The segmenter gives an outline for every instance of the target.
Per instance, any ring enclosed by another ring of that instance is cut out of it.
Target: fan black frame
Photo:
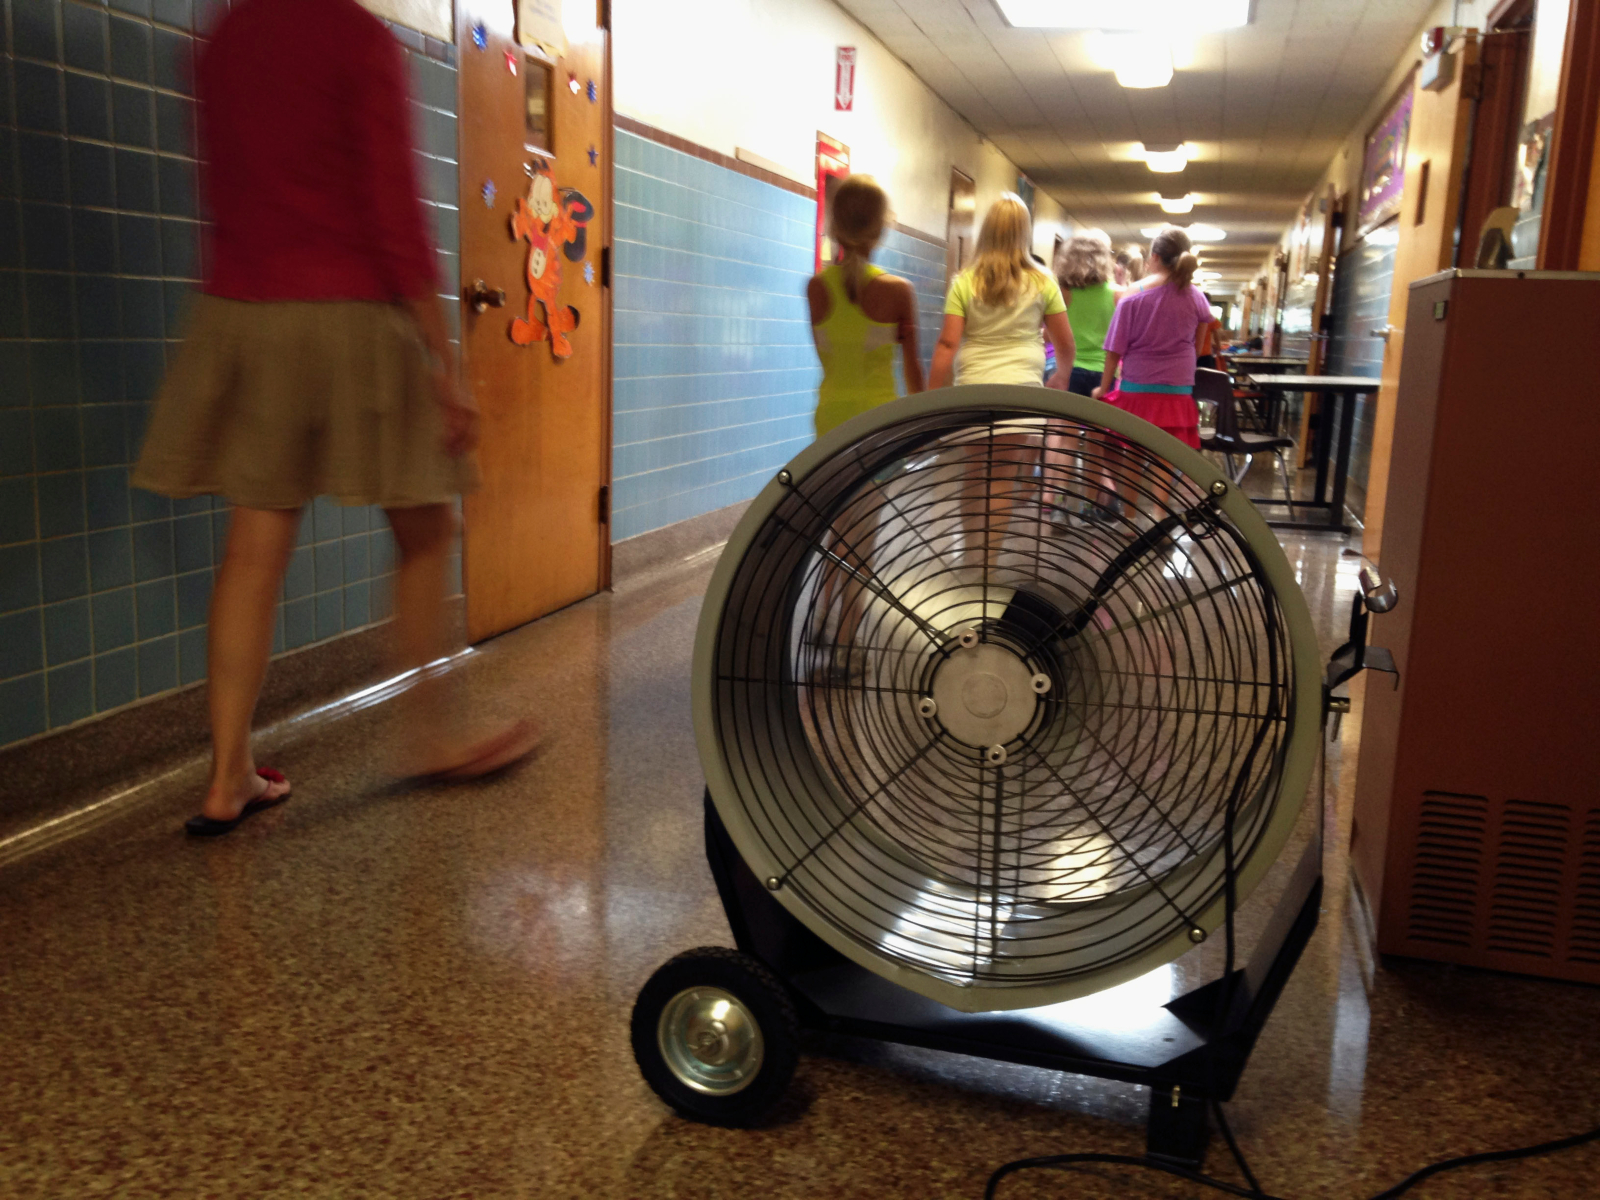
[[[1209,1103],[1231,1099],[1256,1041],[1318,923],[1323,886],[1321,820],[1246,965],[1170,1001],[1139,1031],[1113,1030],[1068,1021],[1049,1008],[964,1013],[902,987],[861,966],[825,942],[778,903],[745,863],[723,824],[708,790],[705,796],[705,844],[707,860],[737,947],[765,964],[791,988],[804,1028],[1121,1081],[1151,1088],[1146,1154],[1176,1163],[1199,1167],[1209,1138]]]
[[[907,981],[873,968],[817,932],[773,893],[739,850],[711,794],[719,779],[725,787],[708,696],[697,689],[696,728],[708,774],[704,816],[706,855],[736,946],[771,970],[790,990],[803,1028],[933,1049],[1142,1085],[1151,1091],[1146,1151],[1151,1157],[1192,1167],[1200,1166],[1209,1138],[1210,1107],[1233,1096],[1254,1046],[1318,923],[1323,887],[1323,813],[1317,813],[1310,837],[1247,961],[1235,970],[1236,912],[1246,865],[1229,854],[1225,862],[1225,918],[1206,927],[1226,935],[1227,962],[1220,976],[1151,1011],[1140,1025],[1099,1026],[1066,1003],[969,1013],[940,1002]],[[1171,460],[1191,453],[1165,434],[1144,431],[1118,413],[1104,417],[1096,406],[1090,421],[1156,447]],[[796,478],[850,443],[861,417],[804,452],[791,466]],[[709,597],[696,652],[696,682],[714,673],[715,630]],[[1326,720],[1331,689],[1324,678],[1320,701],[1312,678],[1302,679],[1301,716],[1311,724]],[[973,388],[969,404],[1010,403],[1010,393],[1034,389]],[[792,481],[787,468],[763,494],[770,509]],[[920,409],[957,408],[954,397],[922,396]],[[1066,414],[1089,402],[1070,396],[1057,401]],[[1307,761],[1294,786],[1309,782],[1311,763]],[[1232,519],[1260,519],[1248,505]]]

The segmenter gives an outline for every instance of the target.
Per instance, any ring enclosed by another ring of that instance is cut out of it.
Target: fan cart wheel
[[[643,1077],[660,1098],[684,1116],[708,1124],[739,1127],[758,1124],[781,1098],[793,1075],[798,1055],[799,1018],[783,984],[757,958],[724,947],[702,947],[678,955],[659,968],[643,987],[632,1011],[631,1030],[632,1049]]]

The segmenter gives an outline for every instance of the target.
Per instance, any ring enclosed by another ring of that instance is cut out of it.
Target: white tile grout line
[[[196,755],[163,773],[71,811],[0,839],[0,867],[86,829],[97,820],[112,815],[107,811],[127,806],[133,799],[195,766],[205,756]],[[453,669],[477,650],[468,647],[418,668],[414,668],[322,705],[284,718],[252,734],[252,740],[265,740],[293,731],[310,722],[325,723],[353,714],[403,693],[425,675],[436,676]]]

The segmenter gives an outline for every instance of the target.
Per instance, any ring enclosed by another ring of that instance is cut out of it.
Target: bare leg
[[[249,740],[251,721],[269,658],[278,591],[293,547],[300,514],[299,509],[272,510],[233,507],[225,553],[214,582],[208,636],[209,705],[213,740],[213,770],[202,814],[222,821],[236,818],[246,803],[274,787],[257,775]]]
[[[445,586],[449,553],[455,533],[455,515],[448,503],[385,509],[399,549],[399,564],[395,587],[395,635],[401,670],[420,668],[445,656],[450,648],[445,612]],[[527,754],[538,737],[531,722],[519,722],[477,743],[470,743],[454,724],[444,698],[445,679],[425,674],[403,698],[407,773],[476,775],[497,769]]]
[[[969,567],[980,566],[992,573],[997,567],[1000,554],[1009,531],[1013,510],[1025,471],[1030,473],[1038,452],[1030,444],[1034,439],[1027,435],[1005,434],[994,438],[992,446],[980,444],[968,448],[970,471],[962,492],[962,518],[965,534],[963,561]]]

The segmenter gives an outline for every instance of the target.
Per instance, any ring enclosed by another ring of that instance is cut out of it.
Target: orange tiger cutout
[[[525,270],[529,291],[527,316],[513,319],[509,333],[515,344],[527,345],[550,338],[553,356],[563,359],[572,355],[572,344],[567,335],[577,328],[579,317],[577,308],[555,304],[561,278],[561,257],[577,262],[585,255],[585,228],[593,214],[592,205],[575,189],[558,189],[547,161],[536,159],[530,170],[530,185],[526,199],[519,199],[510,220],[511,238],[529,242]]]

